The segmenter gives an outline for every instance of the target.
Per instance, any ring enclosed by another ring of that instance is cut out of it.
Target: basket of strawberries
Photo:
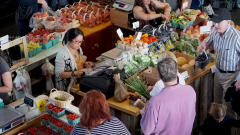
[[[68,125],[64,128],[63,133],[65,135],[70,135],[72,130],[73,130],[74,126],[70,125]]]
[[[60,118],[58,117],[62,117],[65,113],[65,109],[64,108],[56,107],[52,109],[52,112],[54,116]]]
[[[52,114],[52,110],[55,106],[52,104],[47,104],[46,108],[45,108],[47,113]]]
[[[56,119],[57,118],[54,118],[49,121],[49,125],[52,129],[56,129],[56,126],[55,126],[58,122],[62,122],[61,121]]]
[[[27,130],[27,134],[29,135],[33,135],[37,133],[39,131],[35,128],[31,128]]]
[[[49,127],[48,126],[44,132],[44,134],[48,135],[52,135],[54,132],[54,130]]]
[[[41,116],[41,120],[44,125],[48,126],[49,125],[49,121],[54,117],[50,114],[46,114],[43,116]]]
[[[62,122],[58,122],[55,126],[56,126],[56,131],[60,132],[58,133],[63,133],[63,129],[67,126],[67,124],[61,121]]]
[[[76,113],[72,113],[74,114],[69,114],[67,117],[68,123],[73,124],[71,125],[75,125],[80,122],[80,118],[77,114],[76,116]]]

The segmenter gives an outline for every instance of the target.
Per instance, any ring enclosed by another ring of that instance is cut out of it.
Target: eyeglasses
[[[72,41],[77,44],[81,44],[85,41],[84,40],[80,41],[76,41],[72,40]]]

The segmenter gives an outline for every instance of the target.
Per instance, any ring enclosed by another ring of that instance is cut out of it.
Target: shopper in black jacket
[[[234,127],[240,127],[240,120],[236,120],[231,117],[228,115],[226,115],[226,110],[227,108],[221,104],[213,103],[212,104],[209,114],[211,115],[204,120],[203,129],[203,135],[231,135],[231,128]]]
[[[19,5],[16,12],[15,19],[17,25],[18,31],[20,36],[24,36],[32,30],[29,26],[29,20],[33,13],[40,12],[42,7],[48,7],[48,5],[46,1],[44,0],[17,0],[19,1]],[[23,14],[26,13],[28,14]],[[25,16],[24,18],[22,17]]]

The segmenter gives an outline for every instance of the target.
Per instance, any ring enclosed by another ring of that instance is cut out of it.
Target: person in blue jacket
[[[233,119],[231,116],[227,115],[226,114],[227,107],[221,104],[213,103],[212,102],[211,108],[209,113],[210,115],[204,120],[204,124],[202,125],[203,131],[203,135],[231,135],[231,131],[232,127],[240,128],[240,120]]]
[[[29,27],[29,20],[33,14],[33,13],[40,12],[42,7],[48,7],[48,5],[46,1],[44,0],[18,0],[19,4],[19,5],[16,12],[15,19],[18,30],[19,36],[24,36],[28,33],[31,32],[32,28]]]

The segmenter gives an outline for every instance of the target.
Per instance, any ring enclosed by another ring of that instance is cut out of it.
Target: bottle
[[[0,107],[3,107],[4,105],[3,101],[0,97]]]

